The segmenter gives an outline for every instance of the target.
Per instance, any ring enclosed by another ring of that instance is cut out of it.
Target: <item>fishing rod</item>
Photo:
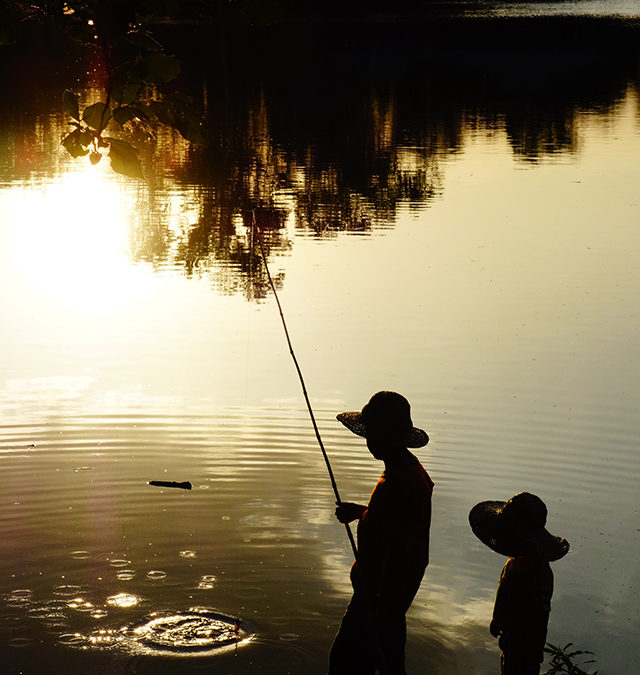
[[[318,428],[307,390],[302,372],[293,348],[283,310],[269,268],[259,228],[256,223],[255,210],[252,213],[252,234],[257,233],[256,238],[267,277],[277,305],[289,351],[293,361],[300,383],[313,428],[324,459],[336,500],[337,505],[342,504],[334,474]],[[348,523],[344,523],[351,547],[355,558],[357,559],[357,550],[355,541],[350,527]]]

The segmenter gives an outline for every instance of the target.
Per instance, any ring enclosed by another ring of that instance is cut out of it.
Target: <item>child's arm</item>
[[[491,621],[489,629],[492,636],[497,638],[501,635],[502,629],[498,621],[495,618]]]
[[[492,618],[489,629],[492,636],[497,637],[501,634],[505,626],[508,622],[511,600],[509,586],[509,577],[508,573],[510,569],[512,559],[509,558],[502,571],[496,596]]]

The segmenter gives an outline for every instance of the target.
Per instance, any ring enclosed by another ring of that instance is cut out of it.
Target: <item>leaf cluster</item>
[[[558,674],[575,675],[597,675],[598,670],[591,674],[587,672],[574,662],[574,658],[593,654],[593,652],[586,650],[577,650],[569,651],[574,643],[569,643],[562,647],[557,646],[547,643],[543,651],[551,656],[549,668],[543,675],[554,675]],[[595,659],[588,659],[582,664],[595,663]]]
[[[104,154],[108,154],[113,170],[128,176],[142,178],[142,172],[138,155],[134,146],[125,141],[106,134],[107,128],[123,131],[141,130],[145,138],[155,137],[155,124],[161,124],[175,128],[187,141],[203,145],[205,141],[200,117],[188,96],[178,93],[160,96],[159,89],[174,80],[181,72],[180,62],[175,56],[165,53],[163,47],[143,25],[143,21],[157,15],[159,3],[153,3],[149,0],[117,0],[107,3],[96,0],[78,2],[70,0],[63,6],[69,20],[67,28],[71,37],[98,50],[104,63],[107,75],[105,100],[80,108],[80,95],[70,91],[64,93],[64,106],[71,119],[70,125],[74,128],[62,139],[62,146],[75,158],[88,155],[92,164],[97,164]]]

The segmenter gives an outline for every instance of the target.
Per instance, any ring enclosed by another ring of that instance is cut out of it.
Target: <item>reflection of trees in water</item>
[[[400,204],[427,206],[443,190],[443,159],[464,149],[467,138],[475,132],[504,131],[516,157],[528,162],[579,151],[578,123],[585,111],[594,111],[602,118],[610,117],[630,86],[639,89],[637,31],[621,24],[590,23],[586,28],[559,23],[550,33],[548,25],[530,21],[526,24],[450,24],[446,31],[417,29],[406,38],[389,39],[389,26],[356,34],[311,35],[290,27],[279,33],[261,33],[212,47],[210,35],[205,34],[199,48],[190,28],[188,43],[177,38],[174,52],[185,52],[184,84],[206,109],[210,146],[206,149],[191,147],[175,133],[158,133],[158,146],[147,151],[149,191],[141,190],[131,245],[134,258],[160,266],[178,262],[189,276],[208,275],[221,290],[257,299],[266,296],[267,280],[245,226],[252,209],[275,217],[265,236],[266,249],[271,252],[291,247],[287,225],[306,229],[324,237],[343,230],[362,231],[393,222]],[[35,172],[52,175],[65,167],[59,141],[66,127],[50,104],[73,77],[67,74],[60,84],[52,76],[37,81],[38,106],[26,91],[15,93],[12,110],[0,111],[0,171],[6,176],[27,178]],[[33,80],[26,59],[13,59],[28,82]]]
[[[218,204],[212,192],[202,194],[202,209],[200,219],[189,230],[186,236],[178,245],[175,261],[182,263],[188,276],[205,274],[211,278],[217,289],[226,294],[242,293],[248,300],[262,300],[269,294],[269,281],[255,236],[259,236],[252,226],[251,215],[242,220],[224,204]],[[283,229],[270,230],[259,230],[267,259],[271,251],[290,248],[290,242],[285,238]],[[274,284],[280,289],[283,282],[283,273],[273,275]]]
[[[242,294],[249,300],[261,300],[269,294],[269,283],[252,226],[252,210],[245,211],[242,218],[237,206],[231,206],[226,198],[214,190],[197,186],[181,190],[152,190],[140,198],[135,221],[131,226],[130,249],[133,260],[149,263],[159,269],[178,266],[183,268],[187,277],[208,278],[216,289],[225,294]],[[266,256],[292,248],[284,227],[272,229],[261,229],[261,237]],[[275,287],[282,287],[283,274],[273,273]]]
[[[244,292],[247,297],[262,297],[266,282],[244,236],[238,234],[238,218],[252,208],[283,209],[290,217],[287,222],[325,237],[340,231],[367,231],[376,225],[393,223],[400,204],[425,206],[442,193],[444,174],[442,159],[462,151],[473,131],[504,132],[516,158],[533,164],[555,155],[579,152],[578,122],[589,109],[609,117],[631,83],[637,80],[637,45],[630,49],[629,31],[608,26],[602,36],[594,22],[583,35],[583,27],[529,23],[510,24],[507,33],[493,25],[464,24],[443,35],[434,30],[407,45],[386,43],[380,34],[323,36],[295,35],[293,28],[263,36],[251,45],[240,40],[235,51],[228,48],[226,64],[207,62],[204,79],[208,103],[208,128],[215,142],[208,150],[191,152],[174,176],[181,182],[203,185],[201,215],[179,247],[178,258],[190,275],[216,262],[219,280],[229,292]],[[272,246],[290,245],[282,235]],[[251,291],[244,284],[252,277]]]
[[[350,105],[362,107],[362,121],[347,120],[330,125],[336,137],[329,144],[316,142],[313,138],[306,138],[299,154],[303,163],[305,180],[296,195],[298,226],[311,228],[318,233],[326,233],[338,230],[368,230],[374,222],[389,223],[395,220],[398,205],[403,202],[427,203],[441,191],[442,175],[438,165],[442,151],[438,138],[433,145],[430,138],[425,144],[420,140],[403,138],[396,109],[397,102],[394,95],[383,96],[377,94],[364,96],[362,101],[347,102],[344,95],[332,99],[333,105]],[[296,116],[303,119],[306,112],[292,107]],[[345,145],[340,147],[340,139],[346,139]]]
[[[291,183],[292,165],[272,141],[264,102],[258,97],[253,108],[248,108],[242,124],[234,124],[230,136],[225,135],[222,129],[213,127],[213,136],[219,139],[219,143],[205,153],[195,150],[175,175],[185,182],[197,185],[199,212],[196,222],[192,224],[177,248],[175,260],[183,264],[188,276],[206,273],[211,276],[215,285],[224,293],[243,293],[247,299],[258,300],[267,296],[269,283],[254,237],[254,217],[261,232],[266,256],[273,250],[288,250],[291,246],[285,226],[288,209],[281,191]],[[273,279],[277,287],[282,283],[281,275],[276,274]],[[220,111],[214,105],[214,115]]]

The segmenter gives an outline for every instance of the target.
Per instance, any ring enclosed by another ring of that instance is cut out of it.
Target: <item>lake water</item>
[[[554,564],[555,584],[548,641],[594,651],[598,670],[609,675],[635,673],[640,616],[638,449],[640,294],[640,106],[638,32],[633,20],[545,23],[542,41],[536,24],[477,24],[474,19],[417,48],[418,60],[336,37],[326,62],[308,61],[302,38],[287,49],[274,36],[265,58],[207,68],[188,83],[202,98],[214,142],[203,151],[166,132],[144,158],[147,182],[117,176],[108,166],[70,159],[58,144],[66,124],[58,93],[79,77],[46,63],[9,62],[34,87],[7,102],[0,115],[0,505],[0,660],[6,673],[322,673],[349,594],[350,546],[333,514],[334,498],[257,249],[246,226],[252,210],[282,217],[281,227],[264,233],[268,259],[342,499],[365,502],[382,468],[334,418],[342,410],[359,410],[374,391],[393,388],[410,398],[414,422],[428,431],[432,442],[417,453],[435,481],[431,563],[408,616],[407,664],[410,673],[485,675],[497,672],[498,648],[487,629],[503,559],[482,546],[467,527],[467,512],[477,502],[529,490],[546,500],[549,530],[571,541],[571,554]],[[221,653],[165,649],[130,639],[133,628],[160,616],[211,616],[240,617],[244,643]],[[148,480],[189,480],[192,491],[151,487]]]

